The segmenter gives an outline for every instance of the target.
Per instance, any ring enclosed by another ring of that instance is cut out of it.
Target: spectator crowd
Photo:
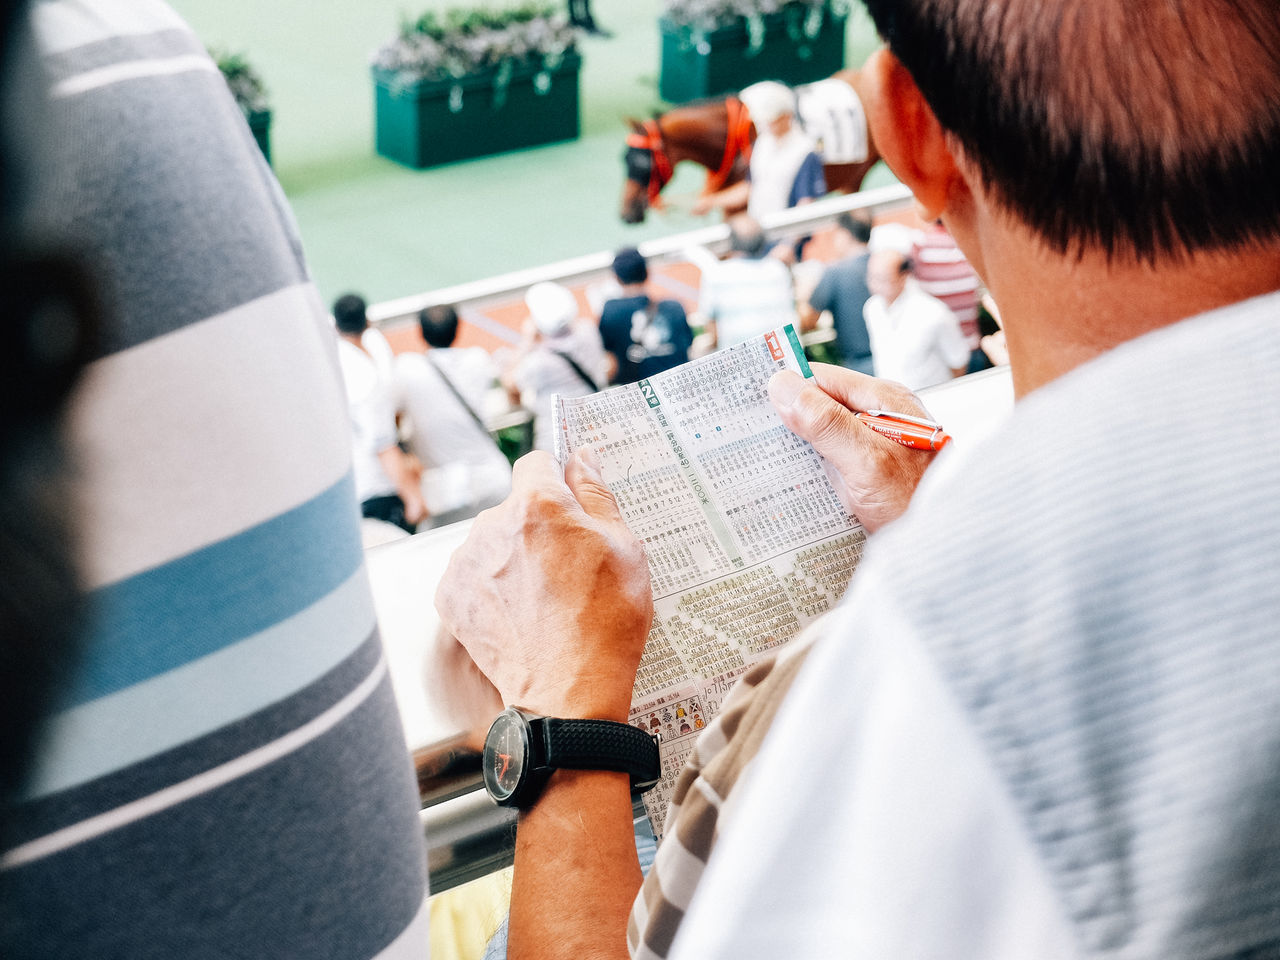
[[[383,334],[368,324],[365,301],[356,294],[343,295],[333,306],[341,366],[349,400],[357,483],[364,516],[412,532],[468,518],[501,501],[510,488],[510,465],[492,434],[512,410],[523,411],[532,422],[529,442],[514,449],[554,450],[553,396],[575,397],[649,377],[710,351],[725,348],[791,322],[812,337],[823,359],[920,389],[991,365],[979,338],[981,282],[940,222],[918,230],[892,221],[873,227],[869,218],[842,213],[828,230],[827,257],[796,260],[798,245],[770,242],[757,219],[745,212],[728,216],[729,250],[721,257],[702,247],[687,247],[683,256],[700,270],[699,286],[692,316],[679,298],[663,297],[644,256],[634,247],[623,248],[613,257],[611,278],[587,287],[582,300],[560,282],[537,282],[524,293],[525,318],[517,344],[488,353],[481,347],[454,348],[463,318],[454,304],[427,306],[419,315],[420,344],[396,357]],[[790,141],[802,136],[773,86],[765,83],[758,110],[776,118],[776,136]],[[704,209],[721,209],[750,196],[754,179],[735,189],[727,201],[703,202]],[[812,152],[787,175],[813,179]],[[373,539],[392,534],[374,527]]]

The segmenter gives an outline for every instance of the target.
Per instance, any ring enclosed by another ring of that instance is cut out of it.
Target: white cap
[[[565,331],[579,313],[578,304],[573,294],[565,287],[555,282],[545,281],[531,286],[525,296],[525,303],[538,329],[544,336],[551,337]]]
[[[738,97],[746,107],[759,132],[765,126],[784,114],[793,114],[795,110],[794,96],[790,88],[783,84],[775,81],[760,81],[742,90]]]
[[[894,251],[907,258],[911,255],[918,232],[902,224],[893,222],[875,226],[870,235],[868,246],[869,252]]]

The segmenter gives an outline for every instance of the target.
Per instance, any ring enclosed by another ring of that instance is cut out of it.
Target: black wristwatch
[[[659,753],[656,739],[643,731],[626,723],[594,719],[568,719],[543,717],[511,706],[498,715],[487,734],[482,757],[484,782],[489,795],[500,805],[526,809],[536,800],[547,780],[556,769],[610,770],[629,773],[633,792],[643,792],[653,787],[660,778]]]

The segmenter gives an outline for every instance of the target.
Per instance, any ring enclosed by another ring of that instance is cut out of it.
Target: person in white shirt
[[[798,323],[791,272],[782,260],[769,255],[765,236],[759,224],[746,213],[730,218],[730,256],[724,260],[717,260],[703,248],[691,248],[685,253],[701,270],[699,310],[718,349],[730,346],[788,323]]]
[[[908,255],[909,248],[886,238],[883,226],[873,231],[867,271],[867,283],[872,295],[864,307],[864,316],[870,338],[875,372],[878,377],[897,381],[915,390],[965,374],[970,354],[968,344],[952,311],[941,301],[923,291],[911,275],[912,263]],[[904,231],[904,242],[910,241]]]
[[[739,96],[751,116],[756,132],[746,179],[720,191],[700,198],[691,211],[697,216],[717,209],[732,212],[746,208],[746,212],[755,219],[811,202],[827,193],[823,162],[815,151],[813,141],[795,121],[795,96],[788,87],[775,81],[761,81],[742,90]]]
[[[390,384],[384,373],[389,357],[384,355],[382,365],[362,340],[368,329],[365,301],[357,295],[347,294],[335,301],[333,310],[338,336],[338,356],[347,397],[351,423],[354,479],[362,516],[391,523],[412,533],[426,515],[426,507],[418,483],[418,472],[412,461],[398,446],[394,399]]]
[[[420,311],[419,324],[427,350],[405,352],[395,358],[394,379],[398,406],[407,421],[409,448],[422,465],[422,489],[432,527],[463,520],[501,501],[510,490],[511,466],[486,428],[483,421],[488,391],[497,385],[498,372],[490,353],[479,347],[453,348],[458,329],[458,315],[452,305],[436,305]]]
[[[551,412],[552,395],[581,396],[602,390],[608,379],[608,359],[596,323],[579,316],[579,308],[574,294],[559,284],[550,281],[535,284],[527,291],[525,301],[530,313],[524,344],[501,378],[514,399],[534,413],[534,449],[552,451],[555,425]]]

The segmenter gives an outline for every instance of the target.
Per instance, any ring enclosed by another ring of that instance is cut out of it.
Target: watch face
[[[520,714],[512,710],[506,710],[496,719],[487,736],[483,753],[483,774],[489,793],[500,803],[511,797],[517,788],[528,763],[528,724]]]

